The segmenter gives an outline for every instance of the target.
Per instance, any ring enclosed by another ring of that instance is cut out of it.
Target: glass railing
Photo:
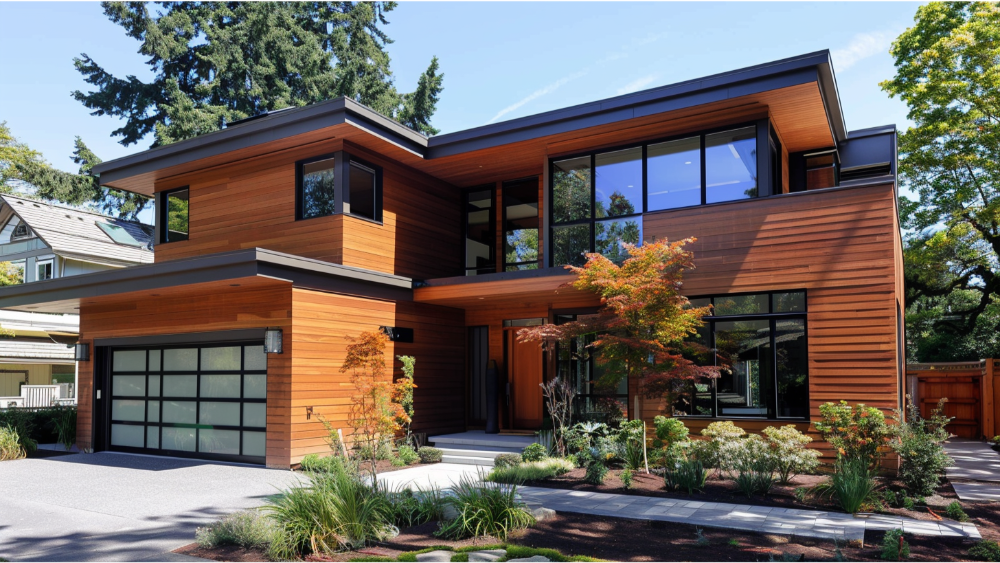
[[[0,256],[7,256],[39,249],[47,247],[38,237],[24,240],[12,242],[4,244],[0,244]]]

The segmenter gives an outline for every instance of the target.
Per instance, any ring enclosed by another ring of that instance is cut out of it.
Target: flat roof
[[[546,136],[694,106],[808,82],[818,83],[833,138],[839,142],[848,138],[829,49],[798,56],[529,116],[428,138],[349,98],[342,97],[301,107],[283,110],[238,123],[224,129],[98,164],[94,168],[102,185],[164,168],[342,124],[350,124],[426,160],[454,155]]]

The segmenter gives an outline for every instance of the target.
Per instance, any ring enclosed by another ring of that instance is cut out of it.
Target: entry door
[[[517,328],[504,330],[507,340],[507,362],[510,386],[511,416],[514,429],[536,430],[541,427],[543,418],[543,398],[540,386],[543,380],[543,358],[541,346],[538,342],[520,343],[516,336]]]

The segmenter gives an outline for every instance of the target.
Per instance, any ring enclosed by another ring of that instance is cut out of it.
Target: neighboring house
[[[152,262],[152,227],[99,214],[10,195],[0,195],[0,259],[21,268],[24,284]],[[60,385],[60,398],[75,398],[76,366],[72,345],[78,338],[79,318],[75,311],[55,315],[35,312],[29,307],[24,311],[0,310],[0,326],[9,337],[0,337],[0,409],[20,397],[23,386]]]
[[[492,359],[511,386],[503,407],[503,428],[530,431],[544,424],[540,382],[559,373],[574,380],[584,415],[616,402],[632,417],[683,416],[695,433],[713,420],[732,420],[749,430],[789,423],[807,431],[822,402],[842,399],[894,410],[901,405],[903,388],[902,257],[896,198],[896,127],[847,131],[829,53],[825,51],[427,139],[345,97],[260,116],[199,137],[102,163],[94,169],[103,185],[156,197],[156,264],[0,289],[0,307],[81,313],[81,342],[89,344],[90,360],[80,363],[80,447],[243,461],[283,468],[327,447],[321,417],[347,430],[350,376],[340,372],[348,336],[389,326],[395,338],[388,353],[417,357],[414,432],[438,433],[482,427],[486,415],[485,370]],[[690,386],[673,406],[645,397],[634,386],[597,390],[594,360],[572,353],[586,341],[548,353],[514,338],[518,328],[591,314],[600,303],[595,296],[568,289],[564,263],[580,263],[585,250],[621,258],[620,242],[693,237],[696,269],[686,274],[683,291],[696,302],[716,305],[700,336],[729,367],[720,379]]]

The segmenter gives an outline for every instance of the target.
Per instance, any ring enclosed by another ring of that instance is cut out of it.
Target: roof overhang
[[[444,160],[484,150],[618,124],[627,128],[637,120],[709,104],[758,102],[761,94],[813,83],[817,86],[820,100],[810,106],[829,127],[829,139],[835,143],[846,139],[847,135],[829,51],[825,50],[742,69],[490,125],[428,138],[348,98],[342,98],[282,111],[233,125],[222,130],[99,164],[94,169],[104,185],[152,196],[155,181],[164,177],[194,171],[256,155],[337,137],[355,137],[358,132],[402,162],[434,175],[440,172],[430,161]],[[459,182],[459,177],[451,178],[437,174],[442,180]]]
[[[544,304],[549,308],[556,309],[574,306],[596,306],[601,301],[596,295],[578,290],[569,285],[575,279],[571,272],[563,268],[545,268],[545,269],[432,279],[421,283],[414,290],[414,301],[424,303],[466,309],[474,309],[480,307],[513,306],[522,307],[532,304]]]
[[[82,304],[97,299],[138,292],[144,292],[231,280],[257,280],[289,283],[294,287],[336,292],[367,297],[411,301],[413,280],[399,276],[344,266],[257,248],[253,248],[145,265],[67,277],[0,288],[0,309],[53,313],[78,313]]]

